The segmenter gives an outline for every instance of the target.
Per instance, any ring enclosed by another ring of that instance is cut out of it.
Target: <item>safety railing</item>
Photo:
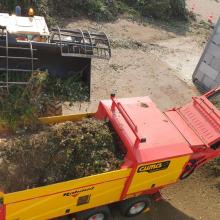
[[[95,58],[106,59],[110,59],[111,55],[111,51],[110,44],[109,40],[107,36],[104,32],[98,33],[91,33],[91,32],[79,29],[71,30],[61,29],[57,28],[52,30],[50,38],[50,43],[55,43],[61,47],[61,53],[63,56],[76,57]]]
[[[140,143],[144,143],[146,142],[146,138],[141,137],[139,133],[138,132],[138,128],[137,126],[133,121],[121,103],[117,101],[114,94],[112,94],[111,97],[112,103],[111,108],[112,112],[114,112],[116,108],[126,122],[129,127],[133,133],[135,135],[136,139],[134,146],[137,147],[138,147]]]

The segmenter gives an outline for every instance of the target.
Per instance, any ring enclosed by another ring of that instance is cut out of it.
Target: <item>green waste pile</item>
[[[89,87],[85,83],[80,80],[79,76],[74,76],[66,78],[68,79],[53,78],[46,72],[37,71],[32,74],[27,85],[28,86],[20,85],[15,85],[11,86],[8,93],[0,91],[0,122],[4,122],[5,126],[12,130],[16,130],[18,128],[22,128],[31,126],[33,127],[37,125],[38,117],[44,115],[45,108],[48,104],[56,102],[69,102],[71,106],[71,104],[77,101],[81,102],[84,101],[88,101],[89,97]]]
[[[26,189],[78,178],[91,175],[119,169],[123,159],[124,155],[120,149],[119,150],[120,141],[107,122],[97,120],[93,118],[89,118],[76,122],[68,122],[57,124],[39,129],[39,131],[30,133],[25,132],[14,136],[2,142],[0,146],[0,188],[7,192],[13,192]]]

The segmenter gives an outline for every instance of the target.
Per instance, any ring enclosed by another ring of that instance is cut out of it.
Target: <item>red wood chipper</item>
[[[122,215],[128,217],[134,216],[150,208],[153,200],[156,201],[160,200],[160,190],[168,185],[173,184],[188,177],[198,168],[212,159],[220,155],[220,119],[219,102],[220,88],[211,91],[200,97],[193,97],[192,102],[180,108],[176,108],[163,112],[159,110],[149,97],[123,98],[117,100],[113,94],[110,100],[105,100],[100,102],[97,113],[51,117],[39,119],[46,124],[81,120],[86,117],[94,117],[100,120],[108,120],[123,143],[121,147],[124,151],[126,155],[123,163],[119,170],[112,171],[63,182],[12,193],[0,193],[0,220],[41,220],[50,219],[62,216],[69,216],[78,220],[106,220],[110,217],[109,204],[115,203],[119,205]]]

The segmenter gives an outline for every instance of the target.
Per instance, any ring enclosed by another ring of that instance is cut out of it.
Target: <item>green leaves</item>
[[[71,105],[74,102],[79,101],[79,102],[88,100],[89,90],[88,86],[84,84],[79,76],[72,76],[68,78],[64,79],[50,77],[47,72],[36,71],[32,75],[27,85],[28,86],[20,85],[13,85],[10,89],[9,93],[7,94],[0,93],[0,121],[5,121],[9,128],[15,131],[17,128],[32,127],[36,127],[38,124],[38,118],[42,113],[45,107],[49,103],[58,102],[70,102]]]
[[[81,78],[77,78],[79,77],[73,75],[73,76],[63,79],[52,77],[48,77],[43,88],[43,91],[46,97],[51,101],[55,101],[68,102],[72,103],[78,101],[88,101],[89,97],[88,98],[89,92],[89,88],[86,84],[81,81]]]
[[[85,15],[93,19],[100,21],[111,21],[117,19],[118,16],[124,13],[128,13],[129,11],[136,10],[137,13],[141,13],[142,16],[151,17],[163,20],[167,20],[174,17],[180,19],[186,19],[186,0],[122,0],[116,0],[112,2],[104,0],[86,0],[82,1],[78,0],[59,0],[55,1],[49,0],[39,0],[37,1],[33,1],[33,4],[37,13],[45,17],[47,21],[49,26],[55,24],[55,18],[59,18],[61,16],[65,18],[69,17]],[[15,0],[4,1],[3,6],[10,11],[14,10],[16,4]],[[31,6],[30,1],[23,0],[20,5],[25,9]]]
[[[128,3],[131,7],[133,7],[140,12],[142,16],[155,18],[157,19],[164,20],[168,20],[174,18],[180,19],[185,19],[187,15],[186,8],[186,1],[184,0],[135,0],[131,0],[125,1],[125,0],[123,1]]]

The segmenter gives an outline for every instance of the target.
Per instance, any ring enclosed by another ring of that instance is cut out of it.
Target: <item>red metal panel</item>
[[[214,143],[220,140],[220,114],[216,108],[212,104],[205,96],[203,96],[198,98],[194,97],[192,102],[183,107],[178,109],[174,109],[165,113],[177,128],[180,132],[187,140],[191,145],[192,147],[197,146],[203,146],[210,147]]]
[[[195,130],[196,134],[202,139],[205,145],[207,144],[209,145],[215,143],[220,137],[220,127],[218,115],[217,116],[214,110],[213,112],[213,106],[210,106],[211,103],[205,98],[194,98],[194,100],[190,103],[179,110],[185,119],[189,123],[192,128],[192,130]]]
[[[6,209],[5,205],[0,205],[0,220],[5,220],[5,213],[6,215],[5,210]]]
[[[128,98],[120,99],[116,102],[119,103],[123,110],[124,116],[121,112],[119,108],[112,108],[112,101],[109,100],[101,101],[100,105],[99,110],[96,115],[100,118],[100,115],[104,115],[109,118],[116,131],[121,138],[128,152],[130,159],[134,162],[141,163],[150,162],[181,156],[192,154],[192,151],[188,143],[181,134],[176,128],[160,110],[154,104],[149,97],[138,97],[134,98]],[[146,137],[146,142],[139,142],[137,145],[137,136],[139,139],[145,139]]]
[[[191,146],[196,147],[203,146],[204,144],[200,138],[196,135],[195,134],[191,128],[190,130],[190,128],[185,121],[183,121],[182,117],[175,111],[177,110],[171,110],[164,113],[167,115],[167,116],[176,127],[186,140]]]

